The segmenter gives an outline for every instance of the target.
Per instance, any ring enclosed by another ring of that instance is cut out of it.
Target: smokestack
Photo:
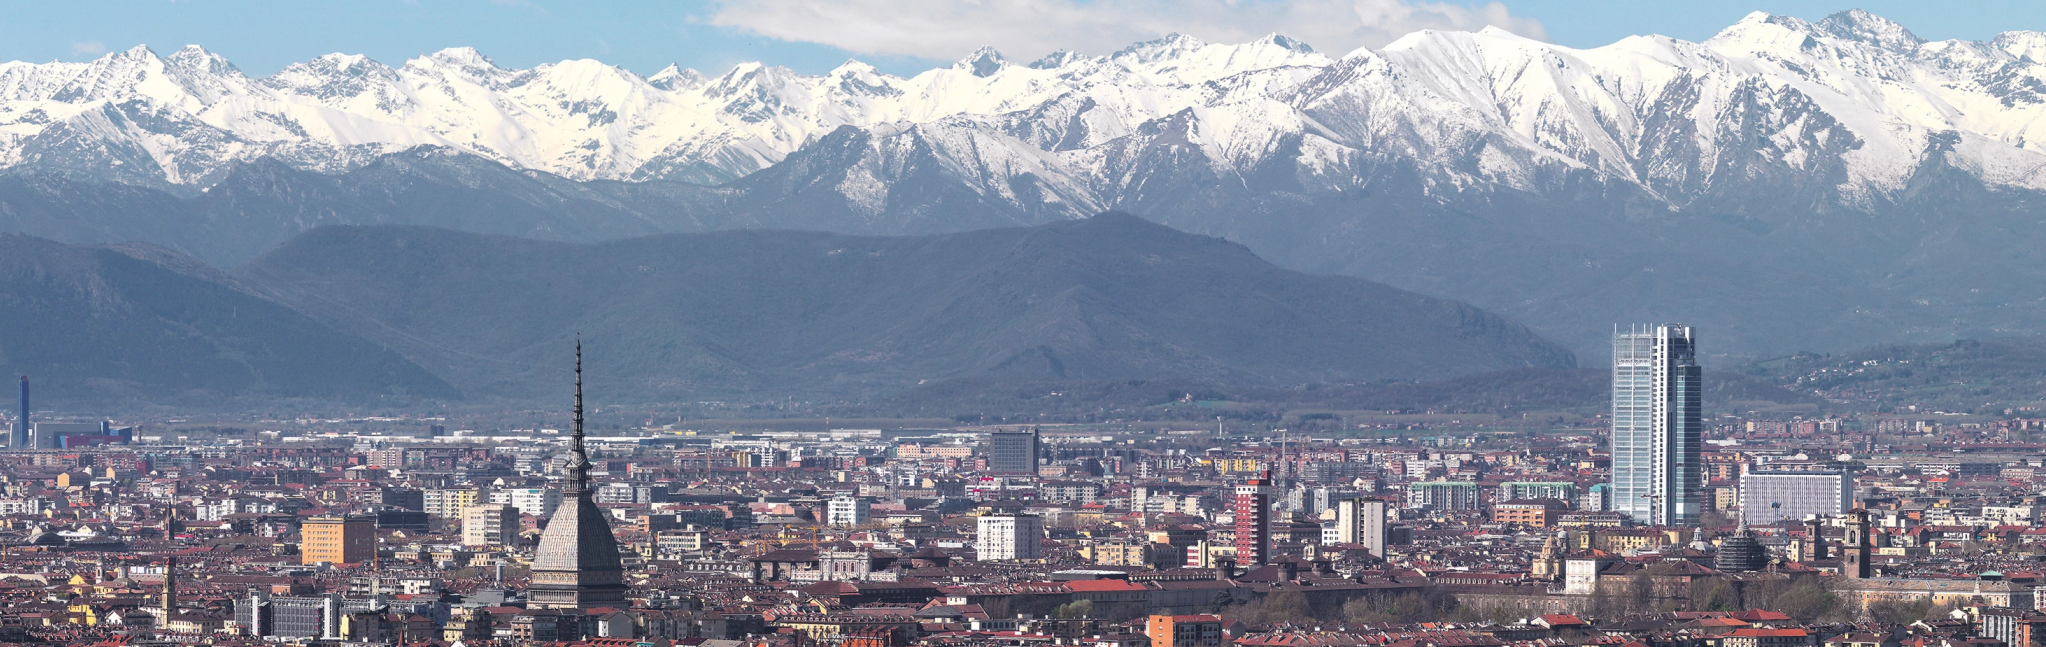
[[[30,388],[29,377],[24,375],[20,379],[19,415],[16,422],[14,448],[24,448],[28,447],[30,406]]]

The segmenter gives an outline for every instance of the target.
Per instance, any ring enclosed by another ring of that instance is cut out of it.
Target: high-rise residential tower
[[[1234,511],[1236,562],[1247,567],[1267,564],[1270,558],[1271,540],[1270,518],[1271,508],[1271,477],[1269,471],[1262,471],[1254,478],[1249,479],[1235,487]]]
[[[1033,560],[1042,558],[1043,525],[1040,517],[1027,514],[996,514],[977,517],[976,551],[978,560],[985,561]]]
[[[1374,557],[1384,558],[1388,540],[1387,523],[1387,504],[1384,500],[1353,498],[1340,501],[1338,505],[1338,528],[1337,539],[1340,544],[1363,544]]]
[[[571,445],[564,467],[566,473],[561,504],[555,511],[541,537],[531,569],[529,608],[546,609],[607,607],[626,608],[623,566],[616,539],[603,511],[594,502],[589,473],[591,469],[585,446],[582,386],[581,348],[579,341],[576,350],[576,378]]]
[[[521,528],[521,516],[515,507],[504,504],[484,504],[467,507],[461,512],[463,544],[467,546],[506,547],[514,545]]]
[[[832,498],[827,504],[826,519],[828,525],[842,527],[854,527],[866,525],[871,520],[871,503],[864,498],[848,495]]]
[[[1701,380],[1692,328],[1678,324],[1631,327],[1615,331],[1611,444],[1611,509],[1626,514],[1639,523],[1669,526],[1697,525],[1703,498]]]

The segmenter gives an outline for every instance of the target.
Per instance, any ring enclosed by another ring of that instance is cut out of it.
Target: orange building
[[[1218,615],[1202,614],[1198,615],[1151,615],[1148,620],[1146,633],[1150,639],[1151,647],[1218,647],[1223,643],[1222,620]]]
[[[373,521],[369,516],[315,516],[304,522],[301,529],[302,539],[300,547],[302,563],[309,564],[321,562],[336,563],[358,563],[374,561],[376,557],[376,538]]]

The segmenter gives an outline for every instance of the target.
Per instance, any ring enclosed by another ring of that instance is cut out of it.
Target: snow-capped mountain
[[[391,67],[357,55],[326,55],[256,80],[195,45],[162,57],[142,46],[85,63],[0,64],[0,166],[56,169],[136,183],[206,186],[237,163],[267,156],[301,168],[330,172],[358,167],[374,157],[422,145],[450,147],[512,166],[580,180],[678,180],[713,185],[758,172],[843,125],[872,130],[883,138],[922,137],[962,173],[1036,174],[1079,214],[1120,199],[1115,150],[1150,128],[1188,127],[1189,142],[1219,174],[1236,175],[1295,154],[1309,184],[1351,185],[1354,156],[1410,159],[1437,181],[1538,188],[1544,175],[1580,169],[1639,186],[1675,208],[1706,194],[1727,173],[1750,173],[1758,163],[1809,173],[1835,165],[1846,175],[1836,187],[1849,201],[1879,200],[1900,188],[1935,141],[1955,164],[1996,185],[2045,188],[2046,70],[2046,33],[2010,31],[1991,42],[1925,41],[1883,18],[1852,10],[1817,23],[1756,13],[1702,44],[1644,35],[1595,49],[1572,49],[1500,32],[1416,32],[1380,50],[1362,49],[1334,59],[1280,35],[1241,45],[1208,44],[1177,34],[1099,58],[1061,53],[1021,66],[986,48],[948,67],[900,79],[853,60],[820,77],[749,63],[714,78],[672,67],[647,78],[590,59],[505,70],[471,48],[448,49]],[[970,179],[998,187],[1006,176]]]
[[[1203,102],[1218,80],[1328,65],[1328,60],[1281,36],[1242,46],[1215,46],[1176,36],[1103,58],[1056,56],[1034,68],[1012,64],[986,49],[952,66],[903,80],[853,60],[817,78],[762,64],[744,64],[715,79],[672,67],[647,78],[593,60],[574,60],[522,70],[500,68],[472,48],[451,49],[416,58],[395,69],[362,56],[334,54],[290,66],[269,78],[250,79],[221,57],[190,45],[164,58],[140,46],[86,63],[0,64],[0,164],[73,168],[117,167],[112,177],[204,186],[237,162],[268,156],[302,168],[331,171],[357,167],[375,156],[422,145],[446,146],[511,165],[580,180],[676,179],[709,185],[759,171],[843,124],[862,127],[934,123],[958,116],[997,118],[1081,99],[1114,115],[1106,122],[1088,116],[1057,129],[1085,128],[1078,139],[1049,140],[1051,128],[1003,145],[1078,146],[1100,143],[1143,121]]]
[[[1667,317],[1720,326],[1728,352],[1770,352],[2032,328],[2045,323],[2046,234],[2046,33],[2011,31],[1989,41],[1924,41],[1893,21],[1853,10],[1815,22],[1756,13],[1701,43],[1644,35],[1590,50],[1564,47],[1501,32],[1416,32],[1384,47],[1331,56],[1279,35],[1232,46],[1173,35],[1100,57],[1061,52],[1024,65],[984,48],[949,66],[902,79],[853,60],[819,77],[748,63],[714,77],[672,67],[647,77],[589,60],[505,70],[471,49],[449,49],[390,66],[360,56],[326,55],[257,80],[196,46],[162,56],[140,46],[86,63],[0,64],[0,225],[79,243],[144,237],[231,266],[317,224],[395,222],[571,240],[734,227],[790,227],[865,233],[919,233],[1038,223],[1120,208],[1188,231],[1228,237],[1293,268],[1354,274],[1507,312],[1597,358],[1605,322]]]

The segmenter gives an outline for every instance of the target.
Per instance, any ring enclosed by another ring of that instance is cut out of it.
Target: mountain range
[[[966,379],[994,381],[1198,379],[1240,386],[1448,377],[1518,368],[1567,369],[1576,365],[1570,351],[1505,318],[1468,306],[1350,277],[1308,275],[1275,267],[1234,242],[1180,232],[1126,214],[1109,213],[1084,220],[941,235],[886,237],[787,231],[745,231],[657,235],[597,243],[545,241],[414,226],[337,226],[314,229],[228,275],[166,249],[141,245],[84,248],[21,235],[0,236],[0,371],[28,373],[73,401],[130,399],[151,402],[254,396],[410,405],[428,401],[557,403],[570,377],[568,348],[578,336],[587,341],[591,386],[605,402],[808,401],[886,397],[918,386]]]
[[[416,227],[336,227],[313,230],[236,271],[239,284],[346,331],[396,350],[475,396],[521,398],[558,394],[565,367],[562,351],[578,333],[586,338],[594,386],[622,399],[759,401],[792,395],[813,398],[884,396],[923,383],[965,378],[1008,380],[1197,377],[1233,384],[1288,384],[1379,379],[1439,378],[1511,368],[1575,366],[1573,354],[1508,320],[1469,306],[1347,277],[1312,276],[1276,268],[1235,243],[1178,232],[1126,214],[1110,213],[1084,220],[933,236],[885,237],[778,231],[671,234],[600,243],[547,242]]]
[[[384,347],[338,331],[295,310],[240,288],[229,276],[171,251],[144,245],[77,247],[22,235],[0,234],[0,372],[31,376],[44,400],[64,406],[118,400],[204,405],[235,397],[413,403],[418,398],[450,398],[460,395],[449,383]]]
[[[1765,355],[2029,330],[2046,322],[2046,223],[2038,214],[2046,193],[2046,33],[2011,31],[1988,41],[1925,41],[1900,25],[1857,9],[1816,21],[1755,13],[1701,43],[1646,35],[1591,49],[1565,48],[1500,31],[1414,33],[1381,48],[1328,55],[1280,35],[1233,46],[1173,35],[1100,57],[1061,52],[1023,64],[984,48],[949,66],[901,79],[854,61],[817,77],[750,62],[715,77],[673,67],[647,77],[589,60],[506,70],[471,49],[443,50],[394,67],[353,55],[327,55],[258,79],[196,46],[162,56],[140,47],[83,63],[0,63],[0,227],[77,244],[146,240],[230,269],[320,224],[417,224],[562,241],[599,241],[666,232],[782,227],[859,234],[926,234],[1065,221],[1116,208],[1188,232],[1223,237],[1293,270],[1356,276],[1501,312],[1597,361],[1612,322],[1678,319],[1701,328],[1707,354]]]

